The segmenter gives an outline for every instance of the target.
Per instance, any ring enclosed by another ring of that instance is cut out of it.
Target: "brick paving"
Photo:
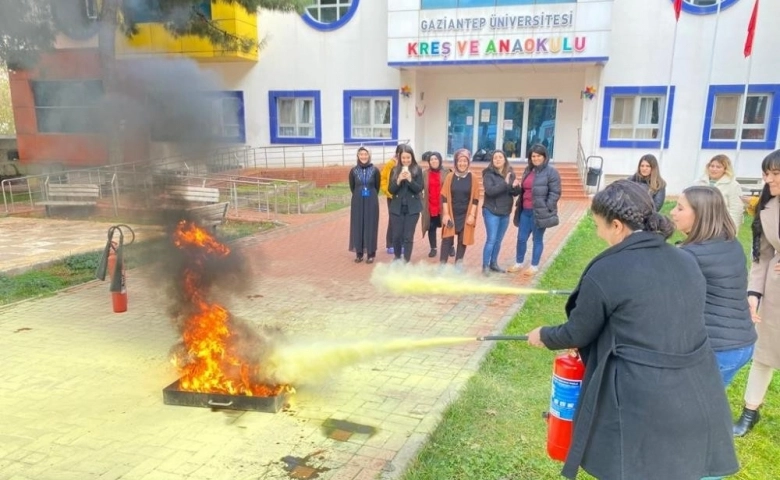
[[[178,338],[165,313],[169,299],[158,274],[149,267],[128,272],[129,312],[113,315],[106,283],[93,282],[61,292],[54,296],[0,307],[0,362],[3,366],[0,400],[0,480],[87,480],[91,479],[152,480],[178,479],[217,480],[316,478],[323,480],[397,479],[436,426],[442,413],[476,371],[491,345],[477,342],[457,346],[408,351],[364,361],[332,372],[326,382],[299,387],[287,410],[278,414],[226,411],[163,405],[161,390],[178,378],[167,354]],[[348,211],[293,217],[292,225],[235,242],[254,272],[245,292],[222,300],[232,313],[259,325],[277,326],[291,336],[315,340],[377,340],[403,337],[478,336],[501,330],[520,306],[523,298],[485,295],[462,297],[400,297],[375,290],[369,281],[373,266],[352,263],[353,255],[347,251]],[[565,201],[560,204],[562,224],[547,233],[543,265],[547,265],[586,209],[586,201]],[[466,275],[479,276],[484,226],[466,256]],[[503,243],[502,264],[512,262],[517,229],[511,226]],[[413,262],[429,262],[427,241],[416,240]],[[357,431],[323,427],[339,420],[367,426]],[[490,280],[520,285],[531,280],[511,275],[500,275]],[[39,237],[53,239],[67,227],[64,223],[57,229],[44,228]],[[386,211],[382,203],[380,239],[384,238]],[[392,256],[378,252],[378,263],[388,263]],[[9,220],[0,218],[4,238]],[[19,235],[23,227],[12,228]]]

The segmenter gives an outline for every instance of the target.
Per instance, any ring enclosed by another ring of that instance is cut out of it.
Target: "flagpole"
[[[743,135],[742,134],[742,129],[744,121],[744,117],[746,110],[751,74],[753,59],[753,55],[751,54],[748,60],[747,76],[742,99],[742,106],[738,120],[737,129],[737,141],[735,157],[732,165],[736,175],[737,168],[737,164],[739,160]]]
[[[663,118],[659,120],[663,121],[660,126],[661,132],[660,142],[659,167],[661,166],[664,154],[664,144],[666,140],[666,127],[668,119],[668,114],[671,102],[671,85],[672,81],[675,52],[679,21],[676,21],[674,31],[670,64],[666,93],[666,102]]]
[[[721,11],[722,2],[720,0],[717,4],[717,9],[715,21],[715,25],[712,42],[711,51],[711,58],[709,68],[707,86],[704,90],[705,94],[704,101],[705,99],[704,105],[706,110],[706,105],[709,98],[709,89],[712,83],[712,78],[714,70],[714,61],[717,36]],[[697,154],[695,158],[694,165],[695,171],[693,177],[695,181],[699,176],[699,164],[702,151],[703,136],[706,135],[709,139],[709,132],[704,132],[704,127],[706,122],[705,115],[701,115],[701,126],[698,132],[702,132],[702,142],[699,142],[697,149]]]
[[[744,122],[744,116],[746,111],[753,60],[752,50],[755,37],[758,10],[759,6],[759,0],[755,0],[748,27],[748,35],[745,43],[744,54],[749,57],[748,62],[747,75],[742,98],[742,106],[738,120],[737,127],[737,139],[736,150],[733,168],[736,173],[737,165],[740,155],[743,135],[742,130]]]

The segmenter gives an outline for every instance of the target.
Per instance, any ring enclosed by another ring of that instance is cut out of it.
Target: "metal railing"
[[[583,185],[586,185],[587,172],[586,157],[581,141],[581,128],[577,128],[577,148],[576,163],[579,176],[581,181]]]
[[[256,177],[229,173],[249,169],[326,167],[350,165],[356,161],[356,150],[361,146],[368,148],[377,164],[393,156],[397,143],[408,143],[409,139],[355,143],[250,147],[228,147],[198,152],[184,153],[150,160],[94,167],[79,168],[6,179],[0,182],[5,214],[34,209],[37,202],[45,199],[47,182],[58,183],[86,183],[100,185],[102,196],[111,195],[113,209],[117,215],[122,202],[121,197],[132,186],[136,191],[150,188],[160,179],[165,178],[200,182],[204,184],[212,181],[233,184],[233,197],[240,200],[238,186],[255,185],[263,192],[261,196],[273,197],[276,203],[274,210],[279,211],[278,197],[284,193],[288,213],[292,208],[292,200],[295,199],[297,213],[301,213],[300,200],[300,181]]]

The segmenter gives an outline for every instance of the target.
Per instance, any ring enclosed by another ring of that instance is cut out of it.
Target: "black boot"
[[[744,406],[741,416],[733,427],[733,436],[737,437],[741,437],[745,435],[757,424],[760,419],[760,415],[758,409],[752,410]]]
[[[436,248],[432,248],[429,253],[428,256],[429,258],[433,258],[437,256],[437,250]]]
[[[506,273],[506,270],[500,267],[496,264],[490,264],[489,267],[490,270],[494,272],[501,273]]]

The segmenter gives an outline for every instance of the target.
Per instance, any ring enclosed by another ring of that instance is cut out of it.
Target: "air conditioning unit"
[[[98,0],[85,0],[85,9],[86,17],[91,20],[98,20],[99,16],[99,11]]]

